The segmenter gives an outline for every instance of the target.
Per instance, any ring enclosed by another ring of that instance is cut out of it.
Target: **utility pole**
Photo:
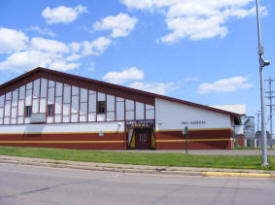
[[[275,81],[275,79],[272,79],[270,76],[269,79],[264,80],[267,81],[268,81],[269,86],[269,90],[264,93],[266,93],[269,95],[265,97],[269,99],[269,105],[265,105],[268,106],[269,106],[270,118],[269,116],[270,120],[270,136],[271,136],[269,140],[270,148],[272,148],[272,144],[273,130],[272,128],[273,124],[273,120],[272,116],[273,106],[275,106],[275,105],[272,104],[272,100],[275,96],[273,96],[274,91],[272,91],[272,82]]]
[[[259,111],[255,114],[257,114],[257,130],[255,131],[259,131],[260,129],[259,130],[260,118],[260,111]]]
[[[261,125],[262,147],[262,165],[263,167],[267,167],[268,166],[267,155],[267,150],[266,141],[267,141],[266,137],[266,133],[265,118],[266,120],[265,111],[265,98],[263,71],[264,67],[270,65],[270,62],[266,60],[263,59],[264,50],[262,44],[261,34],[260,15],[260,11],[259,4],[258,0],[256,0],[256,6],[257,20],[258,40],[258,45],[259,65],[260,79],[261,107]]]

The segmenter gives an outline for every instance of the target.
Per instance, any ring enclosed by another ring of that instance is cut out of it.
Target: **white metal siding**
[[[156,107],[156,130],[183,129],[186,125],[190,129],[218,128],[231,128],[230,115],[215,112],[178,103],[160,99],[156,99],[155,103]]]

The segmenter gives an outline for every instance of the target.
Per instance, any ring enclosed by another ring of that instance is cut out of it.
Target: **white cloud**
[[[53,63],[49,64],[49,68],[63,71],[72,70],[77,68],[82,64],[78,63],[69,63],[61,59],[62,60],[54,61]]]
[[[4,28],[0,28],[0,53],[10,53],[16,51],[22,50],[22,49],[26,48],[27,45],[26,44],[28,43],[29,39],[23,32],[17,31],[13,29]]]
[[[138,82],[134,82],[129,85],[129,86],[133,88],[142,90],[146,91],[163,95],[167,94],[168,92],[176,89],[178,87],[172,82],[164,83],[154,82],[150,83]]]
[[[100,37],[92,41],[72,42],[67,44],[60,41],[52,40],[44,38],[35,37],[30,40],[25,33],[16,31],[16,30],[2,28],[2,33],[10,34],[9,38],[4,38],[0,39],[0,51],[8,54],[5,60],[0,61],[0,70],[8,70],[14,72],[21,72],[24,70],[28,70],[38,66],[51,68],[57,70],[61,70],[63,71],[75,69],[80,67],[81,63],[77,61],[84,57],[92,55],[96,56],[102,54],[108,47],[112,41],[109,39],[104,37]],[[90,70],[93,66],[91,63]],[[0,37],[1,35],[1,29],[0,31]]]
[[[51,63],[53,58],[57,57],[55,56],[50,56],[49,54],[39,51],[23,51],[21,52],[16,52],[9,56],[5,61],[1,62],[0,63],[0,70],[9,70],[17,72],[19,72],[23,70],[28,70],[38,66],[45,67]]]
[[[74,21],[78,18],[79,14],[88,12],[87,11],[87,7],[81,6],[83,5],[79,5],[73,8],[69,7],[61,6],[54,8],[47,7],[42,11],[42,15],[46,20],[47,24],[53,24],[62,23],[66,23],[64,24],[70,23]]]
[[[120,84],[134,80],[142,80],[144,77],[144,72],[135,67],[130,67],[130,68],[122,70],[122,71],[113,72],[109,72],[105,75],[103,76],[103,80],[113,83]]]
[[[65,61],[63,56],[58,54],[46,52],[35,50],[30,50],[28,51],[16,52],[9,56],[5,61],[1,62],[0,63],[0,70],[10,70],[15,72],[19,72],[23,70],[27,70],[31,69],[35,67],[47,67],[52,69],[64,71],[78,68],[81,64],[79,63],[75,63],[67,62]]]
[[[108,72],[106,75],[104,75],[102,79],[109,82],[117,84],[122,84],[129,83],[125,85],[133,88],[142,90],[150,92],[164,95],[173,90],[177,89],[178,86],[174,85],[176,84],[172,82],[165,83],[159,82],[152,82],[146,83],[142,81],[144,78],[144,71],[135,67],[131,67],[127,69],[124,69],[121,71]]]
[[[82,57],[84,57],[79,54],[73,53],[69,56],[65,58],[67,59],[65,60],[70,61],[74,61],[78,60]]]
[[[161,38],[161,41],[167,43],[179,41],[184,38],[188,38],[192,40],[197,40],[215,37],[218,36],[222,38],[226,36],[228,31],[226,24],[232,17],[239,18],[244,18],[255,13],[254,0],[183,0],[138,0],[140,1],[132,0],[121,0],[121,2],[131,9],[147,10],[151,12],[157,11],[164,15],[165,17],[168,28],[171,32]],[[261,10],[266,13],[266,8],[262,6]]]
[[[80,43],[76,42],[71,42],[73,43],[69,43],[71,44],[69,45],[73,53],[74,52],[78,52],[80,49],[80,45],[81,47]]]
[[[137,18],[132,18],[126,14],[122,13],[117,14],[119,15],[113,16],[109,16],[103,19],[99,22],[96,22],[93,26],[95,30],[112,30],[111,36],[114,38],[128,36],[129,34],[134,28],[138,20]]]
[[[83,48],[83,55],[98,55],[102,54],[105,50],[110,45],[112,41],[109,39],[105,37],[100,37],[93,41],[86,41],[82,42]]]
[[[31,47],[36,50],[45,50],[43,51],[58,53],[56,52],[65,53],[69,52],[67,45],[59,41],[46,39],[45,38],[41,38],[35,37],[36,38],[32,38],[31,43]]]
[[[252,87],[252,84],[248,83],[247,81],[248,79],[244,77],[240,76],[237,76],[235,77],[223,79],[218,80],[212,83],[202,83],[199,87],[197,92],[200,94],[204,94],[212,92],[233,92],[242,89],[247,89]]]
[[[26,31],[36,31],[40,34],[43,35],[47,35],[53,37],[57,36],[56,35],[55,33],[50,30],[46,28],[41,28],[38,26],[32,26],[28,28],[27,27]]]

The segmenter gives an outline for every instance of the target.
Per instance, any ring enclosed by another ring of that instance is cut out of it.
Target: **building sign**
[[[129,120],[131,121],[126,121],[126,126],[133,128],[137,128],[141,127],[139,128],[148,127],[154,127],[154,120]]]
[[[185,125],[189,125],[187,124],[194,125],[199,125],[206,124],[206,121],[204,120],[194,120],[192,121],[183,121],[182,124]]]

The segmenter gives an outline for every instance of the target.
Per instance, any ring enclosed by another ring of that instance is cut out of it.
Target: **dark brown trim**
[[[41,88],[42,78],[40,78],[39,81],[39,90],[38,103],[38,113],[41,113],[40,105],[41,101],[40,103],[41,99]]]
[[[6,117],[5,113],[6,109],[5,110],[6,102],[6,92],[4,95],[4,102],[3,115],[3,126],[5,123],[5,115]]]
[[[125,122],[126,124],[126,119],[127,121],[126,116],[126,99],[124,98],[123,97],[124,101],[124,115],[123,119]]]
[[[116,122],[117,119],[117,115],[116,117],[117,111],[117,98],[118,97],[114,96],[114,119]]]
[[[146,104],[144,104],[144,118],[146,121]]]
[[[96,120],[94,121],[98,122],[98,91],[96,91]]]
[[[34,81],[32,81],[32,92],[31,105],[31,111],[32,109],[31,113],[33,113],[33,106],[34,92]]]
[[[104,116],[104,121],[107,121],[107,95],[108,94],[104,93],[105,97],[104,110],[105,111]]]
[[[56,81],[52,81],[54,82],[54,105],[56,105],[56,86],[57,88],[56,83],[57,85]],[[53,123],[57,123],[55,121],[56,111],[54,110]],[[54,106],[54,108],[55,110],[56,106]]]
[[[81,93],[80,95],[81,90],[79,86],[78,89],[78,104],[79,102],[78,107],[78,118],[77,122],[80,122],[80,116],[81,102]]]
[[[70,99],[71,97],[70,102],[71,104],[70,105],[69,118],[70,118],[69,121],[71,124],[72,120],[72,98],[73,100],[72,93],[72,87],[73,87],[71,84],[70,88],[71,86],[70,90],[71,88],[70,92],[71,94]]]
[[[64,100],[64,83],[62,83],[62,96],[61,107],[62,105],[61,110],[61,123],[63,123],[63,116],[64,118],[63,114]]]
[[[87,88],[87,104],[86,113],[87,111],[86,116],[86,122],[90,121],[88,120],[89,116],[89,91]]]
[[[136,120],[136,101],[134,101],[134,120]]]
[[[27,123],[25,121],[25,109],[26,103],[26,99],[27,93],[26,95],[27,89],[27,84],[24,85],[25,90],[24,95],[24,100],[23,113],[23,124]]]
[[[20,92],[20,88],[18,88],[17,93],[17,109],[16,120],[16,124],[18,124],[19,112],[19,98]]]
[[[46,106],[45,111],[46,109],[46,123],[48,123],[48,102],[49,88],[49,81],[50,80],[46,79],[47,80],[46,91],[46,97],[45,102]]]
[[[13,106],[12,108],[13,96],[13,91],[10,91],[11,95],[10,102],[10,113],[9,120],[9,124],[12,124],[12,110]]]

